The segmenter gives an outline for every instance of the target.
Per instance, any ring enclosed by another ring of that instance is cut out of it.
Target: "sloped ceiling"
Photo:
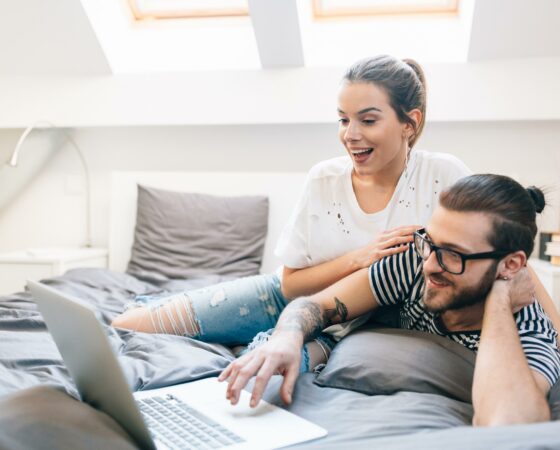
[[[556,0],[477,0],[475,4],[468,57],[468,61],[480,61],[480,60],[560,56],[560,1]]]
[[[97,75],[111,73],[108,63],[79,0],[0,0],[1,11],[0,16],[0,76],[19,75],[63,75],[67,76],[78,75]]]
[[[66,76],[111,74],[111,68],[95,30],[98,24],[92,24],[84,7],[86,0],[58,0],[54,1],[36,0],[0,0],[3,7],[0,16],[0,76],[23,75],[62,75]],[[555,57],[560,55],[560,0],[462,0],[465,4],[475,2],[466,61],[474,61],[534,57]],[[262,68],[299,67],[304,66],[304,53],[301,34],[301,17],[302,5],[309,0],[249,0],[253,28]],[[351,33],[353,24],[349,24],[347,33]],[[347,62],[339,62],[343,67]]]

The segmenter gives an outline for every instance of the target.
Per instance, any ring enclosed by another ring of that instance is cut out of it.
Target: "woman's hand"
[[[409,226],[403,226],[381,232],[370,244],[363,248],[359,249],[354,252],[354,261],[356,265],[356,269],[366,268],[384,257],[400,253],[406,251],[409,243],[413,242],[413,233],[423,227],[420,225],[411,225]]]
[[[294,299],[298,297],[311,295],[325,289],[345,277],[359,270],[366,268],[383,257],[403,252],[408,249],[408,244],[413,241],[413,233],[421,227],[420,225],[411,225],[396,228],[383,232],[370,244],[362,248],[348,252],[334,259],[308,267],[296,269],[284,266],[281,288],[285,299]]]

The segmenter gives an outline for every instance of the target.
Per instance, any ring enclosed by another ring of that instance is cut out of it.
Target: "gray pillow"
[[[52,386],[42,386],[22,390],[14,394],[0,398],[0,449],[94,449],[133,450],[138,448],[127,434],[112,418],[82,402],[76,400]]]
[[[241,277],[257,274],[260,268],[268,224],[268,198],[264,196],[221,197],[205,194],[173,192],[138,185],[137,215],[134,242],[127,271],[135,276],[165,279],[181,279],[198,278],[213,274],[234,277]]]
[[[336,345],[326,366],[314,381],[318,386],[347,389],[371,395],[386,395],[401,391],[407,391],[438,394],[471,403],[471,390],[475,359],[475,353],[447,338],[423,332],[399,329],[370,328],[355,331]]]

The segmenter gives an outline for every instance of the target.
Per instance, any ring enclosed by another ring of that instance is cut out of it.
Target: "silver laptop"
[[[132,394],[103,329],[93,310],[81,302],[43,284],[29,281],[28,286],[32,293],[68,369],[75,382],[83,401],[109,415],[123,427],[142,449],[201,449],[210,448],[243,449],[269,449],[282,447],[325,436],[326,430],[278,407],[263,401],[254,409],[248,407],[250,394],[243,391],[238,406],[232,406],[225,398],[226,384],[211,378],[154,390],[138,392]]]

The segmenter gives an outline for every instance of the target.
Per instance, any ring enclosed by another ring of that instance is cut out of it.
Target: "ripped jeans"
[[[249,344],[249,351],[267,340],[272,333],[281,313],[288,303],[281,291],[280,280],[276,274],[264,274],[234,280],[182,293],[164,296],[138,296],[135,300],[135,305],[143,305],[151,309],[156,317],[160,313],[156,310],[181,295],[189,301],[194,316],[188,318],[196,324],[197,332],[192,335],[186,333],[185,336],[205,342],[218,343],[229,346]],[[330,335],[323,333],[317,340],[327,356],[336,343]],[[308,349],[304,346],[300,371],[305,372],[310,371]]]

